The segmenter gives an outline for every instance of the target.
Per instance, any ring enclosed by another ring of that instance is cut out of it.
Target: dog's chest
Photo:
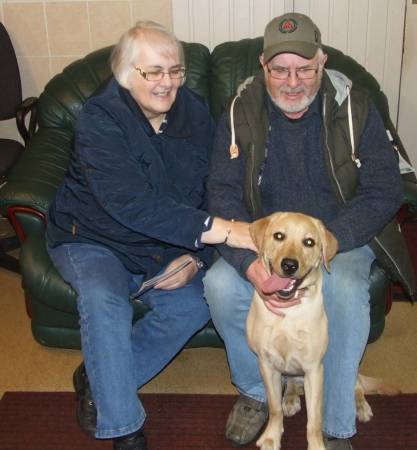
[[[269,361],[269,364],[279,371],[291,374],[300,374],[304,372],[304,365],[306,361],[310,359],[310,347],[308,344],[309,334],[306,330],[302,329],[293,330],[289,333],[277,333],[275,329],[271,329],[269,333],[265,333],[263,342],[260,351],[262,357]]]
[[[285,316],[281,317],[268,311],[259,296],[255,295],[248,317],[247,328],[247,333],[249,345],[259,358],[281,373],[296,374],[302,374],[323,357],[327,344],[327,320],[321,303],[312,303],[305,299],[302,303],[285,311]]]

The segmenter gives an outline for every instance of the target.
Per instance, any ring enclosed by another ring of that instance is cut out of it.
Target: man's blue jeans
[[[370,329],[369,300],[369,277],[371,265],[375,258],[373,251],[367,246],[339,254],[330,262],[331,272],[327,273],[323,268],[323,288],[324,302],[329,324],[329,344],[324,359],[324,412],[323,431],[328,435],[341,438],[351,437],[356,431],[355,418],[356,412],[354,390],[359,364],[365,349]],[[221,257],[208,271],[203,281],[205,286],[205,296],[208,303],[213,321],[225,344],[232,381],[242,394],[261,401],[266,401],[264,388],[258,367],[256,355],[249,348],[246,339],[246,320],[254,290],[252,284],[240,276],[237,271]]]
[[[132,433],[141,427],[146,417],[144,409],[137,395],[137,390],[163,369],[184,345],[191,336],[205,325],[209,318],[209,311],[203,296],[202,271],[198,272],[189,284],[176,290],[149,290],[140,300],[151,309],[144,317],[133,324],[133,310],[129,296],[142,281],[142,277],[129,272],[115,255],[109,250],[103,247],[87,244],[77,244],[71,243],[48,249],[50,256],[61,275],[74,289],[78,294],[77,302],[80,319],[82,350],[95,404],[97,409],[97,438],[111,438]]]

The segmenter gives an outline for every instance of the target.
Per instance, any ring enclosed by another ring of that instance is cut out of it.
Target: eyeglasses
[[[164,75],[168,75],[172,79],[182,79],[185,77],[186,71],[184,67],[180,67],[172,69],[167,72],[160,70],[150,71],[146,72],[142,71],[139,67],[135,67],[135,68],[145,80],[150,81],[159,81],[163,79]]]
[[[318,72],[319,66],[314,67],[304,67],[295,69],[295,74],[298,80],[305,80],[314,78]],[[267,69],[272,78],[282,80],[288,79],[292,71],[287,68],[276,66],[271,68],[266,64]]]

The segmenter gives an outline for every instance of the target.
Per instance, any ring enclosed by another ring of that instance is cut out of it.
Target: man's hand
[[[294,299],[290,301],[284,301],[280,300],[276,294],[268,295],[263,292],[261,287],[264,282],[269,278],[269,275],[265,269],[263,263],[258,257],[248,268],[246,274],[248,279],[254,286],[256,290],[260,296],[263,300],[267,309],[276,315],[285,316],[285,314],[282,309],[301,303],[299,299]]]
[[[179,257],[172,261],[166,268],[163,273],[169,272],[169,271],[174,269],[184,262],[188,260],[192,260],[191,263],[175,274],[162,282],[155,285],[155,289],[171,290],[179,288],[184,286],[194,277],[198,270],[196,262],[188,253]]]

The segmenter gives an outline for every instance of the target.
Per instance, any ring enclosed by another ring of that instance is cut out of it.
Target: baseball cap
[[[265,28],[264,37],[264,60],[268,61],[276,55],[280,53],[294,53],[309,59],[313,58],[317,51],[321,46],[321,34],[318,28],[308,16],[297,13],[288,13],[277,17],[270,21]]]

